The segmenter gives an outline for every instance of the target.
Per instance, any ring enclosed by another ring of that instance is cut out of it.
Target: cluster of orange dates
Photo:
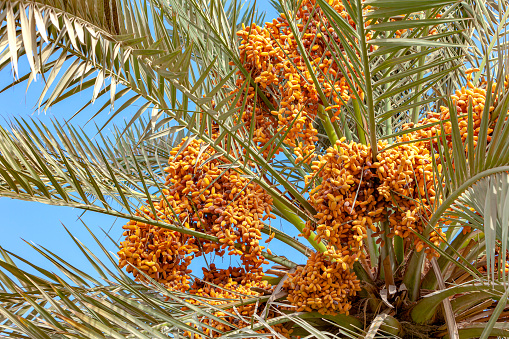
[[[212,253],[222,256],[226,253],[230,255],[239,255],[246,272],[244,281],[259,280],[262,274],[261,266],[265,261],[262,255],[263,246],[259,244],[264,219],[275,217],[271,213],[272,199],[261,187],[255,184],[240,171],[227,165],[226,159],[216,156],[215,151],[200,140],[193,140],[189,142],[185,139],[170,152],[169,166],[165,169],[168,173],[166,185],[168,189],[163,190],[164,195],[155,206],[158,219],[186,230],[196,231],[218,238],[218,242],[192,237],[184,233],[132,221],[124,226],[126,239],[120,246],[121,266],[131,263],[156,280],[174,289],[175,277],[179,276],[186,282],[188,273],[187,267],[194,257]],[[153,220],[154,214],[146,207],[137,213],[145,212]],[[190,287],[186,284],[182,288],[186,289]]]
[[[196,297],[208,297],[218,300],[207,303],[221,306],[230,300],[248,296],[258,296],[259,292],[251,291],[252,286],[267,291],[271,288],[266,281],[262,281],[263,271],[261,266],[266,262],[261,252],[266,248],[260,244],[263,221],[269,218],[276,218],[271,214],[272,206],[272,199],[260,186],[255,184],[239,169],[230,165],[226,158],[218,156],[212,147],[199,140],[186,138],[170,152],[169,166],[165,170],[168,174],[163,195],[154,206],[156,214],[147,207],[141,208],[136,215],[163,222],[183,230],[171,230],[150,225],[140,221],[131,221],[123,227],[125,240],[120,243],[120,267],[127,266],[127,271],[133,273],[137,280],[147,282],[147,276],[173,291],[187,292]],[[212,253],[222,257],[226,254],[239,256],[242,267],[223,269],[217,269],[213,263],[209,269],[204,269],[204,278],[192,280],[190,275],[191,271],[188,267],[194,258]],[[220,322],[210,319],[202,319],[220,332],[233,329]],[[253,305],[240,305],[236,309],[243,316],[251,316],[255,310]],[[215,241],[189,235],[187,231],[196,231],[219,240]],[[228,321],[234,321],[234,317],[227,318],[231,309],[224,312],[214,312],[215,317],[223,317]],[[199,305],[204,303],[192,297],[188,302]],[[206,329],[206,335],[216,336],[220,333]],[[281,325],[277,327],[280,333],[288,333],[287,329]],[[241,328],[251,324],[240,322],[234,327]]]
[[[336,109],[346,103],[357,89],[349,87],[347,78],[362,76],[362,74],[350,74],[347,70],[346,64],[351,56],[342,50],[342,58],[336,59],[332,57],[332,53],[339,53],[330,46],[341,46],[341,40],[320,9],[316,4],[316,0],[304,0],[295,14],[295,28],[291,25],[284,14],[261,27],[254,25],[245,27],[236,34],[242,39],[240,45],[240,59],[252,82],[243,90],[246,78],[242,72],[238,72],[237,91],[244,91],[247,99],[241,119],[249,126],[254,122],[254,132],[253,141],[260,149],[267,144],[275,134],[285,135],[284,143],[292,148],[298,163],[303,161],[309,164],[315,150],[315,144],[318,139],[315,123],[319,106],[322,101],[301,52],[301,48],[305,51],[323,94],[333,102]],[[329,4],[354,27],[354,23],[340,0],[333,0]],[[265,156],[277,154],[279,150],[268,147],[263,151]],[[293,38],[294,34],[302,34],[302,47],[299,47]],[[257,87],[265,96],[265,101],[257,91]],[[367,33],[366,40],[371,39],[371,33]],[[243,101],[239,100],[239,105],[243,105]],[[339,109],[334,114],[339,115]]]

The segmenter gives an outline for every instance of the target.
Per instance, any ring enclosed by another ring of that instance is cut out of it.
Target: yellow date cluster
[[[309,192],[309,200],[317,212],[314,216],[317,223],[308,221],[303,231],[303,236],[308,237],[312,231],[316,231],[317,241],[324,241],[327,249],[324,254],[327,260],[310,259],[307,264],[290,277],[285,286],[289,288],[290,298],[299,310],[317,310],[323,313],[345,312],[349,307],[346,299],[333,306],[327,302],[330,292],[325,287],[333,276],[332,272],[348,286],[356,282],[356,276],[350,273],[354,262],[363,256],[363,239],[367,238],[367,229],[371,228],[374,237],[380,234],[379,222],[388,220],[388,237],[398,236],[404,239],[407,247],[411,243],[417,252],[424,250],[429,258],[439,255],[415,234],[423,234],[428,221],[438,205],[442,204],[442,198],[436,191],[437,178],[441,175],[442,167],[437,150],[441,130],[446,133],[446,148],[450,150],[452,126],[449,109],[441,107],[439,113],[430,113],[417,124],[406,124],[403,129],[413,129],[396,139],[396,147],[390,147],[386,141],[380,141],[377,146],[379,152],[373,164],[370,147],[354,142],[346,143],[344,137],[311,164],[312,172],[304,181],[313,188]],[[475,88],[469,81],[467,86],[462,88],[452,96],[459,122],[459,128],[464,144],[467,137],[468,102],[472,102],[474,142],[477,142],[486,95],[485,88]],[[428,240],[436,246],[445,240],[445,234],[440,227],[436,227],[428,234]],[[488,143],[493,130],[488,128]],[[317,262],[324,266],[317,271]],[[355,289],[348,287],[348,292],[355,293]],[[433,167],[433,162],[438,163],[435,171]],[[488,111],[492,112],[495,107],[490,107]],[[321,281],[326,275],[329,280]]]
[[[341,263],[345,270],[349,269],[359,257],[366,234],[366,228],[369,227],[376,231],[374,223],[382,220],[385,214],[385,205],[382,197],[378,193],[374,178],[371,150],[365,145],[355,142],[346,143],[341,139],[322,156],[312,163],[313,173],[306,177],[306,185],[318,177],[322,182],[309,192],[309,200],[318,213],[314,216],[317,221],[316,225],[308,221],[303,235],[308,236],[311,231],[316,231],[318,241],[325,239],[327,243],[328,255]]]
[[[189,264],[193,258],[209,253],[239,255],[245,272],[243,282],[260,280],[262,273],[261,266],[265,261],[262,255],[263,246],[259,244],[261,238],[262,221],[270,217],[275,218],[271,213],[272,198],[259,186],[253,183],[239,171],[232,169],[224,159],[216,156],[212,149],[203,149],[204,143],[198,139],[187,143],[185,139],[170,152],[169,167],[165,169],[168,173],[166,184],[168,188],[163,190],[164,195],[155,205],[157,212],[157,218],[152,213],[149,208],[142,208],[137,215],[144,215],[150,219],[159,219],[172,225],[200,232],[219,238],[219,242],[197,238],[140,222],[130,221],[124,228],[125,241],[121,242],[119,254],[121,267],[128,265],[127,270],[142,280],[141,276],[135,267],[172,289],[183,290],[189,289]]]
[[[317,132],[314,123],[320,104],[324,104],[321,99],[294,35],[298,32],[302,37],[303,48],[324,95],[334,103],[335,115],[339,114],[338,108],[348,101],[356,89],[349,88],[347,77],[362,75],[345,72],[350,57],[341,48],[341,39],[330,25],[322,11],[316,4],[316,0],[304,0],[296,13],[291,25],[284,14],[261,27],[254,24],[244,28],[237,33],[241,40],[239,49],[242,66],[246,69],[255,85],[249,83],[244,95],[248,99],[241,117],[248,127],[254,122],[254,132],[253,141],[261,148],[277,133],[286,134],[284,142],[292,148],[297,157],[297,162],[303,161],[310,163],[317,139]],[[353,26],[354,24],[340,0],[333,0],[329,2],[334,9]],[[240,91],[247,78],[240,71],[237,86],[239,87],[233,92]],[[342,59],[332,57],[331,46],[336,46],[334,53],[343,53]],[[262,92],[273,107],[268,106],[259,93],[255,93],[257,88]],[[268,148],[264,150],[264,155],[276,154],[280,151]],[[367,33],[367,40],[371,38],[371,33]],[[239,105],[245,105],[240,99]]]
[[[261,254],[264,247],[259,245],[263,225],[262,221],[270,217],[275,218],[271,213],[272,199],[260,186],[254,183],[241,172],[230,167],[224,158],[219,157],[209,160],[217,154],[210,147],[203,151],[202,147],[205,143],[199,140],[193,140],[184,148],[180,147],[187,141],[184,139],[181,145],[177,146],[170,152],[169,167],[165,169],[168,173],[166,184],[168,191],[163,202],[168,215],[177,215],[181,224],[185,227],[194,229],[219,238],[219,243],[199,240],[204,251],[197,252],[206,254],[214,251],[219,255],[224,255],[227,249],[229,255],[240,255],[241,261],[247,272],[255,276],[261,275],[262,270],[261,266],[264,260]]]
[[[120,243],[120,249],[118,253],[120,258],[119,267],[122,268],[126,266],[127,272],[132,273],[138,281],[148,281],[141,272],[172,290],[184,291],[190,288],[189,265],[194,255],[199,249],[194,238],[182,233],[150,225],[146,223],[138,221],[129,221],[124,227],[123,225],[125,240]],[[143,207],[136,214],[137,216],[144,215],[153,220],[155,215],[147,208]],[[161,211],[160,205],[156,205],[158,217],[164,219],[165,215]]]
[[[416,142],[408,144],[400,144],[396,147],[387,149],[377,155],[377,161],[374,165],[377,170],[378,183],[377,190],[385,198],[385,207],[389,214],[389,224],[390,232],[387,237],[399,236],[408,241],[412,241],[418,253],[424,248],[429,257],[438,256],[437,252],[428,247],[425,242],[417,237],[414,232],[422,234],[427,221],[435,209],[435,199],[438,205],[442,202],[441,198],[436,196],[435,185],[438,174],[433,172],[433,157],[438,158],[438,154],[433,154],[425,142]],[[437,246],[446,236],[439,227],[429,234],[429,240]],[[384,148],[389,145],[385,142],[380,142],[379,148]],[[440,172],[440,165],[438,171]]]
[[[438,153],[439,141],[443,136],[445,140],[444,146],[449,150],[453,148],[451,136],[453,126],[451,120],[451,115],[448,107],[441,106],[439,112],[428,112],[426,117],[422,119],[416,124],[411,123],[403,125],[403,130],[410,130],[396,139],[397,147],[381,152],[377,157],[377,172],[381,182],[378,189],[388,202],[393,202],[387,206],[392,212],[389,218],[391,230],[390,236],[398,235],[406,239],[412,239],[417,251],[424,249],[429,256],[439,256],[421,240],[413,234],[412,230],[420,234],[424,231],[423,227],[438,205],[442,204],[442,200],[435,190],[436,179],[441,175],[442,169]],[[468,111],[470,101],[472,105],[472,122],[473,146],[477,145],[486,96],[486,84],[475,88],[469,80],[467,85],[458,90],[451,97],[455,107],[459,130],[466,152],[469,148],[466,142],[468,135]],[[438,226],[429,234],[429,240],[437,246],[445,239],[445,235]],[[487,142],[491,141],[492,128],[488,128]],[[470,73],[478,69],[467,70],[468,81],[471,77]],[[387,143],[381,142],[379,149],[387,147]],[[436,172],[433,174],[433,162],[437,163]],[[488,112],[492,112],[495,107],[489,107]],[[470,231],[469,227],[465,227],[464,232]],[[496,83],[493,87],[494,95]]]
[[[308,220],[302,234],[307,237],[312,231],[316,231],[317,241],[326,240],[326,253],[312,255],[304,267],[299,267],[298,271],[289,278],[286,285],[289,290],[289,300],[301,310],[316,310],[323,314],[347,313],[351,306],[349,297],[354,296],[359,289],[359,282],[356,276],[351,270],[355,262],[363,256],[363,243],[367,236],[367,227],[371,228],[373,232],[377,232],[376,223],[387,217],[385,198],[377,191],[377,181],[376,168],[372,161],[372,153],[368,146],[354,142],[345,143],[344,137],[311,164],[312,173],[304,179],[307,185],[317,179],[321,182],[309,192],[309,200],[317,212],[315,216],[316,224]],[[300,286],[296,291],[294,286]]]
[[[328,314],[343,313],[348,315],[351,307],[351,297],[355,296],[357,291],[360,291],[360,283],[354,272],[344,268],[340,261],[332,262],[328,256],[322,253],[313,253],[308,259],[306,266],[299,266],[295,273],[289,274],[289,279],[286,280],[284,287],[288,289],[289,294],[287,298],[292,304],[297,307],[296,311],[311,311],[315,310],[323,314]]]
[[[413,154],[419,151],[422,155],[416,173],[413,178],[417,177],[419,194],[409,195],[418,202],[417,206],[410,211],[406,211],[408,218],[404,222],[417,216],[430,215],[433,210],[433,204],[443,202],[440,198],[436,201],[431,168],[432,159],[429,153],[432,149],[437,153],[440,139],[445,138],[445,145],[449,150],[453,147],[451,134],[453,125],[449,108],[441,105],[439,112],[430,112],[416,124],[403,124],[403,130],[414,129],[398,138],[397,142],[406,142],[416,140],[424,140],[422,142],[401,146],[406,149],[413,148]],[[473,72],[480,71],[474,68],[466,71],[467,77],[467,85],[458,90],[450,97],[456,110],[458,128],[466,153],[468,149],[468,116],[469,106],[472,110],[472,133],[473,147],[477,147],[483,114],[485,110],[485,105],[487,93],[487,84],[484,80],[479,87],[475,87],[471,81]],[[431,240],[436,245],[444,235],[439,228],[431,233]],[[494,121],[490,121],[486,138],[488,143],[491,141]],[[441,173],[442,165],[435,154],[435,160],[438,164],[436,176]],[[394,225],[401,225],[402,217],[391,220]],[[496,96],[497,83],[493,83],[491,96]],[[415,240],[415,244],[419,250],[425,246],[422,242]],[[495,106],[489,106],[486,111],[490,114],[495,110]],[[462,232],[466,233],[470,231],[470,227],[465,226]],[[503,84],[506,89],[509,85],[507,78]],[[407,177],[406,181],[413,180]],[[404,225],[401,231],[405,232]],[[409,159],[413,161],[413,156]],[[422,231],[420,227],[417,231]],[[428,198],[424,201],[423,197]]]

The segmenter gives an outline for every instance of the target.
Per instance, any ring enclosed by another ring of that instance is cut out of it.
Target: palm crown
[[[505,324],[507,295],[507,203],[509,160],[507,114],[509,110],[507,70],[507,5],[503,2],[391,0],[273,2],[281,17],[265,23],[253,7],[234,2],[160,1],[1,1],[1,66],[14,68],[15,84],[41,77],[46,82],[38,103],[46,109],[87,89],[93,95],[87,105],[104,100],[94,117],[109,108],[113,113],[106,125],[136,102],[142,105],[125,126],[116,126],[111,137],[99,133],[102,142],[94,142],[70,123],[48,126],[34,121],[14,123],[11,129],[0,129],[0,196],[66,206],[128,219],[117,259],[96,239],[111,263],[103,263],[83,244],[70,235],[101,279],[68,265],[64,259],[42,248],[34,247],[60,269],[59,276],[3,249],[0,263],[2,332],[19,337],[116,337],[159,338],[178,335],[206,337],[301,337],[432,337],[467,338],[509,335]],[[238,256],[241,267],[218,268],[205,259],[204,276],[194,277],[189,267],[192,260],[212,254]],[[269,249],[264,240],[277,241],[308,256],[307,262],[295,262]],[[280,218],[292,224],[302,237],[298,239],[270,225],[268,220]],[[25,55],[31,67],[27,74],[19,74],[17,63]],[[35,276],[19,267],[15,260],[33,266],[40,274]]]

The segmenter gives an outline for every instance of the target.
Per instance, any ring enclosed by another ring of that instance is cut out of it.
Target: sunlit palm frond
[[[105,101],[95,113],[94,117],[108,108],[113,109],[115,102],[120,101],[108,122],[123,112],[137,100],[144,101],[136,115],[137,118],[150,106],[165,110],[170,108],[182,112],[188,111],[188,100],[179,93],[172,81],[191,86],[197,94],[211,85],[205,80],[211,71],[217,75],[223,75],[229,61],[222,58],[217,62],[218,69],[206,69],[208,64],[216,55],[205,52],[204,48],[213,42],[206,37],[193,35],[184,30],[174,20],[173,11],[154,1],[148,6],[138,2],[120,1],[100,2],[80,1],[67,3],[58,0],[35,2],[13,1],[2,1],[0,9],[3,24],[0,38],[2,50],[0,68],[12,66],[16,80],[13,85],[27,81],[28,85],[43,78],[45,84],[37,104],[46,108],[86,90],[91,90],[91,98],[85,107],[104,97]],[[246,20],[246,12],[240,4],[235,4],[223,12],[226,22],[233,24],[232,33],[237,23]],[[26,74],[18,74],[18,59],[27,56],[31,70]],[[174,26],[172,30],[167,29],[167,25]],[[255,19],[261,19],[259,14]]]
[[[27,80],[29,85],[38,79],[44,79],[45,86],[39,98],[38,105],[47,108],[60,101],[87,89],[93,89],[91,103],[110,92],[109,104],[122,97],[131,102],[143,96],[159,98],[152,85],[158,76],[156,69],[162,71],[166,77],[177,77],[189,74],[178,69],[178,65],[187,62],[181,58],[182,45],[174,46],[173,42],[160,28],[157,24],[149,25],[148,17],[151,13],[145,8],[133,3],[112,1],[108,2],[72,2],[68,4],[58,1],[25,2],[21,1],[3,1],[1,9],[5,23],[1,38],[3,42],[2,68],[11,65],[18,76],[17,62],[19,58],[26,55],[30,65],[30,73],[21,75],[15,83]],[[172,72],[164,71],[164,66],[155,62],[163,53],[172,55],[177,64],[172,64]],[[123,86],[129,86],[128,90],[121,90]],[[117,109],[118,114],[126,107]],[[150,32],[151,28],[155,31],[154,36]],[[110,78],[109,85],[104,82]]]

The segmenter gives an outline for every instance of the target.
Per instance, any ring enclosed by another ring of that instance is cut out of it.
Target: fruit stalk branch
[[[287,221],[294,225],[302,234],[305,224],[301,218],[294,214],[285,207],[281,202],[277,200],[273,200],[273,205],[277,208]],[[315,242],[316,236],[312,231],[310,235],[306,240],[318,251],[322,253],[326,252],[326,248],[323,243],[319,243]]]

